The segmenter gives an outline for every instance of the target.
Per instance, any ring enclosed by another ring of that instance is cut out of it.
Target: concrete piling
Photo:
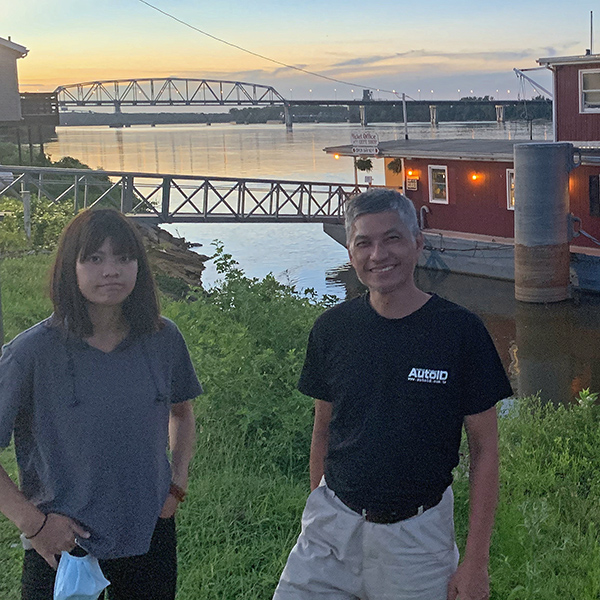
[[[515,169],[515,299],[525,302],[555,302],[567,299],[570,295],[569,275],[570,271],[569,230],[569,172],[574,168],[573,155],[573,145],[569,143],[534,143],[514,145]]]

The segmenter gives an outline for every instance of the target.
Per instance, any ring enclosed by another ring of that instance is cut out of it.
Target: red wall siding
[[[579,114],[579,71],[585,69],[600,69],[600,62],[587,65],[571,65],[555,66],[556,72],[556,85],[554,101],[556,105],[556,141],[600,141],[600,113]]]
[[[419,159],[405,160],[406,170],[412,169],[419,178],[417,191],[406,191],[406,195],[414,202],[417,212],[425,204],[431,210],[427,217],[427,223],[430,228],[513,238],[514,234],[514,211],[506,209],[506,169],[514,167],[512,163],[496,162],[458,161]],[[600,240],[600,217],[592,217],[590,213],[589,192],[589,175],[600,175],[600,166],[580,166],[571,172],[569,183],[571,212],[582,221],[581,228]],[[430,165],[444,165],[448,167],[448,182],[449,204],[429,203],[428,167]],[[583,236],[571,240],[573,245],[598,248],[598,246]],[[472,181],[471,176],[475,172],[481,177],[478,181]],[[399,183],[392,184],[389,180],[387,184],[393,187]]]
[[[600,217],[594,217],[590,216],[589,190],[589,177],[592,175],[600,175],[600,166],[583,166],[575,169],[571,172],[569,180],[570,202],[570,209],[573,215],[581,219],[581,228],[598,239],[600,239]],[[583,236],[581,236],[572,240],[572,244],[582,246],[598,248],[598,246]]]
[[[426,216],[429,227],[433,228],[504,237],[514,237],[514,211],[507,209],[506,184],[506,168],[512,168],[512,163],[413,159],[405,161],[406,170],[412,169],[418,173],[419,180],[417,192],[407,190],[406,194],[414,203],[418,212],[423,205],[427,205],[431,212]],[[428,174],[428,165],[444,165],[448,167],[448,194],[449,204],[429,203]],[[472,173],[477,173],[479,178],[476,182],[471,179]]]

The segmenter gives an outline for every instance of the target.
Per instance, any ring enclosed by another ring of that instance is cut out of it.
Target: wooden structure
[[[455,139],[451,140],[403,140],[379,143],[377,158],[383,158],[386,185],[403,191],[414,203],[422,218],[424,228],[450,232],[455,235],[472,234],[512,239],[514,235],[514,166],[513,145],[519,141]],[[577,219],[576,229],[584,232],[571,241],[572,246],[600,250],[600,123],[600,55],[538,59],[540,64],[551,69],[554,75],[554,120],[555,142],[573,142],[577,167],[570,172],[569,181],[570,210]],[[327,153],[352,156],[352,146],[325,148]]]
[[[554,140],[558,142],[565,141],[575,142],[588,141],[600,142],[600,55],[587,54],[582,56],[568,57],[555,57],[538,59],[539,64],[551,70],[553,74],[554,100]]]
[[[15,43],[8,39],[0,38],[0,125],[5,125],[18,123],[21,119],[21,107],[18,82],[17,63],[17,59],[27,56],[28,51],[25,47]]]

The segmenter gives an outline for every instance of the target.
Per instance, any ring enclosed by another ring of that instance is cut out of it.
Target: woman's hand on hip
[[[87,539],[91,535],[81,527],[71,518],[55,513],[49,513],[45,524],[39,532],[29,540],[35,551],[41,555],[52,568],[57,569],[57,564],[56,555],[60,555],[62,551],[71,551],[75,546],[77,537]]]
[[[164,504],[159,517],[164,519],[171,518],[175,514],[179,504],[179,502],[173,495],[169,493]]]

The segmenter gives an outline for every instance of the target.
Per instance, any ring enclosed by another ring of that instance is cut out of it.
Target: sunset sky
[[[590,10],[594,10],[594,2],[575,0],[567,5],[561,0],[505,0],[495,3],[467,0],[415,2],[384,0],[369,2],[354,0],[304,1],[266,0],[222,0],[211,2],[196,0],[148,0],[152,4],[201,30],[259,54],[352,84],[335,83],[289,69],[223,44],[177,22],[136,0],[0,0],[0,35],[28,48],[30,55],[18,61],[21,90],[26,91],[49,91],[60,85],[87,81],[166,76],[235,80],[272,85],[285,96],[296,98],[350,98],[352,89],[363,86],[405,92],[414,98],[425,98],[450,99],[465,95],[516,97],[520,86],[511,69],[536,67],[535,58],[584,54],[590,43]],[[594,16],[598,24],[594,52],[600,52],[600,8]],[[546,88],[551,84],[546,72],[530,74]],[[375,95],[383,98],[392,97],[384,92]],[[528,86],[525,91],[528,96],[535,92]]]

